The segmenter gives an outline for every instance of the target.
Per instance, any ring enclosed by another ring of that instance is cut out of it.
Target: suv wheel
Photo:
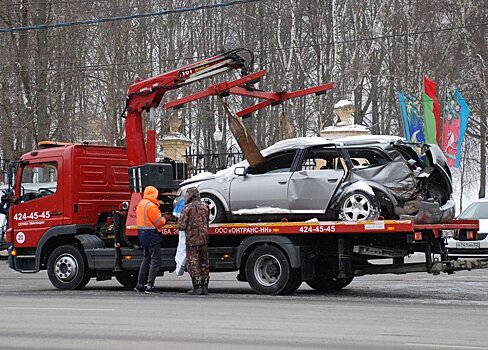
[[[339,219],[345,221],[352,221],[350,222],[359,221],[372,220],[377,219],[379,211],[378,210],[378,201],[369,193],[363,190],[357,189],[345,194],[339,203]]]
[[[209,194],[202,194],[201,196],[201,200],[206,203],[208,204],[210,213],[209,218],[209,222],[210,224],[214,223],[218,223],[227,222],[226,217],[223,206],[222,205],[218,199],[214,196]]]

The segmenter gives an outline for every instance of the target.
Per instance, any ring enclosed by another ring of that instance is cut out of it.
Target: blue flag
[[[462,145],[467,128],[470,112],[470,110],[466,102],[457,88],[455,92],[458,104],[460,107],[460,112],[459,110],[460,118],[459,141],[458,140],[456,159],[456,168],[460,168],[460,162],[462,147]]]
[[[413,96],[405,94],[398,92],[399,97],[401,110],[404,124],[405,136],[406,140],[410,142],[417,142],[421,143],[425,142],[425,138],[423,128],[423,119],[422,119],[419,107],[420,105],[417,99]]]

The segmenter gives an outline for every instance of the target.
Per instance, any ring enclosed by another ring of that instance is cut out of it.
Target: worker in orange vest
[[[162,240],[161,231],[166,222],[165,218],[160,212],[158,199],[158,190],[152,186],[147,186],[144,191],[143,198],[137,206],[136,215],[139,240],[140,244],[143,249],[143,259],[139,271],[137,284],[135,290],[149,294],[160,293],[154,286],[155,280],[160,268],[161,262],[161,249],[160,245]],[[147,278],[147,285],[144,284]]]

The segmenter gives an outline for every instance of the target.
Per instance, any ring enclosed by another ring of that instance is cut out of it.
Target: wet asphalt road
[[[295,294],[288,296],[262,296],[254,294],[247,284],[235,281],[235,273],[211,273],[210,296],[193,297],[185,294],[190,285],[188,276],[179,277],[173,274],[158,277],[157,284],[163,291],[161,295],[147,295],[132,291],[125,291],[115,280],[98,282],[93,280],[82,291],[59,291],[52,287],[45,272],[34,274],[20,274],[8,269],[3,259],[0,266],[0,349],[256,349],[452,349],[471,350],[488,349],[487,325],[488,321],[488,270],[483,270],[436,276],[421,273],[406,275],[390,275],[357,277],[345,290],[327,294],[316,293],[304,284]]]

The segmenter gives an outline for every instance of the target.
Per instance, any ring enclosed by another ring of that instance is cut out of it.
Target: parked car
[[[479,223],[478,240],[474,241],[462,241],[452,238],[448,238],[446,248],[447,246],[448,255],[453,258],[465,258],[488,257],[488,198],[487,198],[477,200],[472,203],[460,214],[458,218],[463,219],[479,219]]]
[[[195,186],[199,189],[202,199],[209,204],[211,213],[210,222],[277,220],[298,220],[315,218],[327,220],[361,221],[382,218],[410,218],[419,223],[434,223],[454,218],[454,202],[451,197],[452,190],[451,175],[444,155],[437,145],[417,145],[405,143],[402,138],[390,136],[359,136],[330,141],[318,137],[298,138],[281,141],[262,151],[266,161],[253,169],[244,161],[214,175],[200,176],[184,181],[180,189],[181,196],[189,186]]]

